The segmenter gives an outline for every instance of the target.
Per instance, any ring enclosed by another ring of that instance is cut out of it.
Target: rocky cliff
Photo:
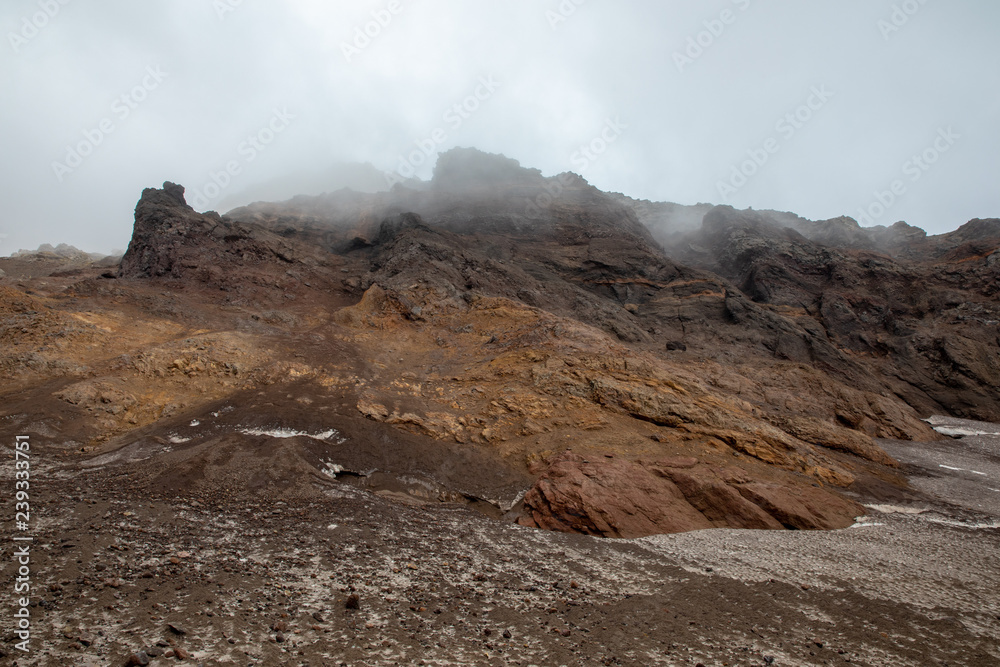
[[[240,208],[224,216],[191,210],[179,185],[145,190],[136,207],[134,235],[117,273],[66,276],[29,296],[11,287],[1,293],[9,342],[2,363],[20,375],[25,415],[33,412],[94,460],[143,460],[131,483],[167,492],[196,488],[207,494],[299,493],[347,482],[417,502],[465,502],[528,526],[620,538],[713,527],[818,529],[848,526],[862,510],[850,497],[862,489],[905,484],[875,438],[934,439],[923,418],[934,412],[1000,420],[997,285],[997,221],[975,221],[948,236],[928,237],[904,225],[865,231],[848,219],[813,223],[789,214],[655,204],[602,193],[574,174],[547,178],[506,158],[463,149],[442,155],[431,183],[379,193],[338,192]]]

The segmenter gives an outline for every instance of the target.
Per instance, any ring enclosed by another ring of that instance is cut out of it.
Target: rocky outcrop
[[[635,463],[623,459],[602,457],[591,459],[568,452],[556,458],[524,498],[525,511],[518,523],[525,526],[608,537],[626,538],[720,527],[751,529],[796,529],[811,530],[841,528],[851,525],[856,517],[864,514],[863,507],[825,489],[790,480],[779,483],[756,481],[742,469],[713,468],[687,456]]]
[[[930,237],[901,223],[884,230],[864,230],[848,218],[813,224],[793,216],[717,207],[706,215],[701,229],[675,241],[667,250],[674,259],[706,269],[732,282],[758,308],[731,310],[733,316],[755,327],[769,320],[788,322],[793,315],[796,326],[777,326],[784,330],[774,351],[781,357],[801,362],[815,363],[881,394],[900,396],[921,413],[948,412],[979,419],[1000,420],[1000,365],[995,328],[1000,319],[997,297],[1000,266],[990,259],[1000,247],[1000,220],[974,220],[950,234]],[[810,331],[806,336],[791,334],[794,329]]]
[[[501,155],[487,154],[473,148],[456,148],[441,154],[435,166],[432,182],[434,189],[459,193],[469,190],[533,184],[542,178],[540,170],[523,168],[518,161]]]
[[[269,230],[256,225],[247,225],[224,218],[213,212],[199,214],[185,202],[183,186],[165,182],[162,189],[145,189],[135,209],[135,221],[132,238],[120,265],[118,276],[122,278],[174,278],[219,283],[236,276],[226,276],[226,267],[252,267],[263,264],[319,263],[320,259],[307,244],[284,238]]]

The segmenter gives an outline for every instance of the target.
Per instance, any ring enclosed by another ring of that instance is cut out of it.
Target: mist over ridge
[[[849,216],[865,224],[890,226],[901,219],[934,235],[954,230],[969,220],[996,215],[1000,205],[990,176],[997,171],[995,72],[980,65],[998,59],[990,30],[1000,10],[992,3],[803,3],[720,0],[715,6],[665,4],[646,0],[617,3],[512,0],[499,6],[465,6],[442,0],[415,2],[374,0],[335,6],[304,0],[270,6],[232,2],[137,5],[115,0],[86,13],[76,3],[15,1],[0,9],[0,25],[6,25],[3,82],[15,103],[3,107],[6,158],[1,174],[11,193],[0,232],[0,256],[47,242],[106,252],[127,242],[134,194],[151,183],[181,182],[214,210],[343,187],[372,190],[374,172],[349,178],[338,165],[370,164],[374,171],[429,180],[439,154],[461,145],[504,154],[549,176],[576,171],[601,191],[622,193],[639,200],[791,211],[813,221]]]

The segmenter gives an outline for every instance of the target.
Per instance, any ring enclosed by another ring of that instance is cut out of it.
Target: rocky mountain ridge
[[[167,494],[194,487],[210,494],[306,494],[333,484],[353,483],[412,502],[469,502],[524,525],[617,538],[711,527],[816,529],[848,526],[862,511],[851,496],[906,484],[875,438],[927,440],[936,437],[921,419],[935,413],[1000,420],[996,290],[997,221],[975,221],[948,236],[928,237],[904,226],[862,231],[846,219],[822,224],[778,214],[711,207],[699,225],[666,235],[642,223],[652,215],[666,221],[679,210],[602,193],[578,177],[547,178],[506,158],[464,149],[442,154],[431,183],[368,194],[345,191],[243,207],[223,215],[193,211],[178,184],[146,190],[136,207],[134,235],[117,271],[49,278],[26,291],[4,286],[7,346],[3,363],[25,390],[10,414],[33,415],[48,431],[102,465],[141,461],[134,482]],[[223,411],[231,416],[214,431],[186,425],[215,423]]]

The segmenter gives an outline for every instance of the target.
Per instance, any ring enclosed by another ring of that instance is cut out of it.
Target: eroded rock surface
[[[338,192],[246,207],[224,214],[194,212],[176,183],[145,190],[136,207],[133,238],[116,272],[92,262],[67,271],[27,272],[24,258],[5,260],[22,278],[0,278],[0,311],[5,341],[0,364],[13,377],[8,412],[63,443],[75,456],[119,464],[147,460],[132,482],[168,494],[193,486],[206,493],[306,494],[348,481],[413,502],[468,502],[526,525],[609,536],[631,536],[711,527],[820,529],[847,526],[859,508],[837,494],[875,483],[903,484],[876,438],[928,440],[936,436],[920,418],[936,412],[988,417],[1000,409],[996,322],[998,223],[979,219],[946,236],[929,237],[906,225],[864,231],[847,218],[815,223],[787,214],[640,202],[601,192],[576,175],[547,178],[506,158],[465,149],[443,154],[432,182],[400,184],[383,193]],[[228,409],[243,422],[219,422]]]
[[[601,457],[591,460],[569,452],[557,457],[524,498],[525,512],[518,522],[526,526],[607,537],[629,538],[719,527],[751,529],[799,529],[808,530],[842,528],[850,525],[865,512],[860,505],[825,489],[808,485],[757,481],[743,469],[735,467],[717,468],[701,464],[695,458],[681,457],[634,463],[625,459]]]

